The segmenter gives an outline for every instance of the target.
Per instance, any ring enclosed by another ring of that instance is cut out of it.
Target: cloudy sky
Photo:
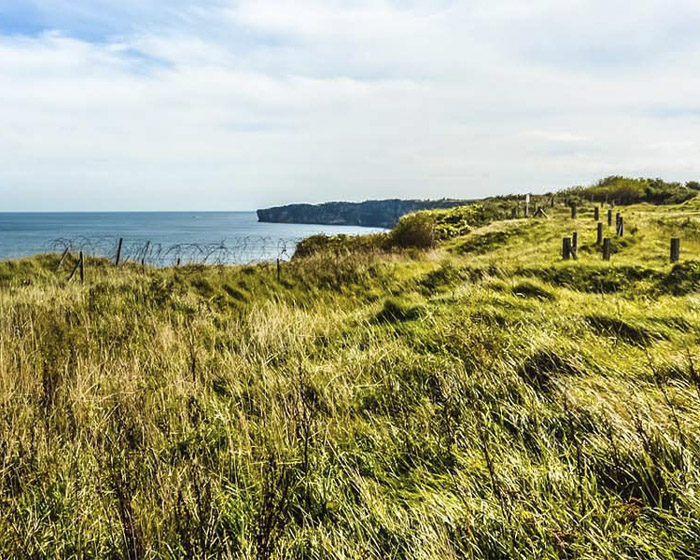
[[[0,210],[237,210],[290,202],[399,197],[470,197],[590,183],[608,174],[659,176],[672,180],[700,179],[700,5],[697,0],[323,0],[0,0]]]

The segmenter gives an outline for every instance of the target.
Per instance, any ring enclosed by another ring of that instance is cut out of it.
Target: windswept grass
[[[684,237],[684,217],[695,223],[697,204],[659,209],[643,206],[624,209],[631,242],[619,243],[611,264],[602,262],[594,243],[592,218],[584,207],[574,223],[563,206],[549,211],[550,219],[505,221],[469,229],[428,253],[316,250],[283,265],[280,281],[273,266],[154,269],[89,261],[86,285],[65,281],[73,260],[56,273],[56,256],[0,264],[0,558],[377,558],[695,558],[700,547],[700,304],[696,236]],[[561,236],[579,230],[581,247],[578,262],[560,262]],[[673,229],[683,238],[683,263],[667,265],[667,238]]]

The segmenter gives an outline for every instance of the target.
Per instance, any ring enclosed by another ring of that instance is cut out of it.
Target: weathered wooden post
[[[123,238],[119,238],[116,256],[115,261],[115,266],[119,266],[121,260],[121,256],[123,244]]]
[[[81,284],[84,284],[85,278],[84,254],[81,250],[80,255],[79,267],[80,273],[80,280]]]
[[[572,234],[571,241],[571,255],[574,260],[577,260],[578,240],[578,236],[577,232],[573,232]]]
[[[617,235],[621,238],[624,234],[624,219],[621,215],[620,217],[617,226]]]
[[[67,283],[70,283],[79,269],[82,259],[80,258],[75,264],[67,280]],[[82,251],[81,254],[82,256]]]
[[[594,219],[596,222],[599,221],[599,212],[600,210],[598,206],[595,206],[594,209]]]
[[[571,257],[571,238],[567,237],[565,237],[564,239],[563,237],[562,254],[562,258],[565,260],[569,260]]]
[[[603,259],[607,261],[609,261],[611,257],[611,239],[609,238],[605,238],[603,242]]]
[[[145,266],[146,259],[150,246],[150,241],[151,240],[147,241],[145,246],[144,249],[141,260],[141,265],[143,269]]]
[[[680,238],[671,238],[670,251],[670,263],[677,263],[680,259]]]
[[[281,259],[277,258],[276,268],[277,272],[277,281],[280,282],[281,278],[281,265],[280,260]]]
[[[608,227],[611,227],[612,225],[612,209],[610,209],[608,210],[607,219],[607,223]]]
[[[577,215],[577,208],[575,204],[572,204],[571,207],[571,217],[572,219],[576,219]]]
[[[55,271],[58,272],[60,269],[63,263],[69,252],[69,247],[66,247],[61,256],[58,263]]]
[[[602,244],[603,240],[603,223],[598,221],[597,226],[597,236],[596,243],[599,247]]]

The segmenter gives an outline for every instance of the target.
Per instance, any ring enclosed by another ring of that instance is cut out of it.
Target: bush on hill
[[[589,187],[581,187],[569,189],[561,192],[568,195],[595,202],[614,202],[620,205],[627,205],[639,203],[664,204],[675,204],[683,202],[697,196],[697,190],[692,186],[696,183],[688,182],[685,186],[677,182],[666,182],[660,179],[639,178],[635,179],[618,176],[610,176],[603,179],[593,186]]]
[[[421,211],[403,216],[396,227],[389,232],[363,236],[335,235],[315,235],[300,242],[295,252],[295,258],[306,257],[323,252],[342,254],[353,252],[389,251],[397,249],[420,249],[424,250],[434,248],[438,242],[469,233],[474,228],[486,224],[497,217],[497,212],[482,205],[469,205],[453,208]]]

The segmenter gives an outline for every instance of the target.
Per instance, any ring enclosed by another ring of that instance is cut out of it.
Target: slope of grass
[[[73,257],[57,273],[54,255],[0,264],[0,558],[695,558],[700,547],[700,325],[698,203],[660,208],[641,205],[623,209],[627,231],[609,264],[601,260],[590,208],[582,208],[575,222],[564,206],[548,210],[550,219],[494,222],[447,241],[431,252],[316,251],[283,265],[280,281],[273,266],[163,269],[118,268],[98,260],[88,262],[86,285],[65,282]],[[579,261],[561,261],[561,236],[579,231]],[[681,236],[683,263],[668,265],[668,237]]]

